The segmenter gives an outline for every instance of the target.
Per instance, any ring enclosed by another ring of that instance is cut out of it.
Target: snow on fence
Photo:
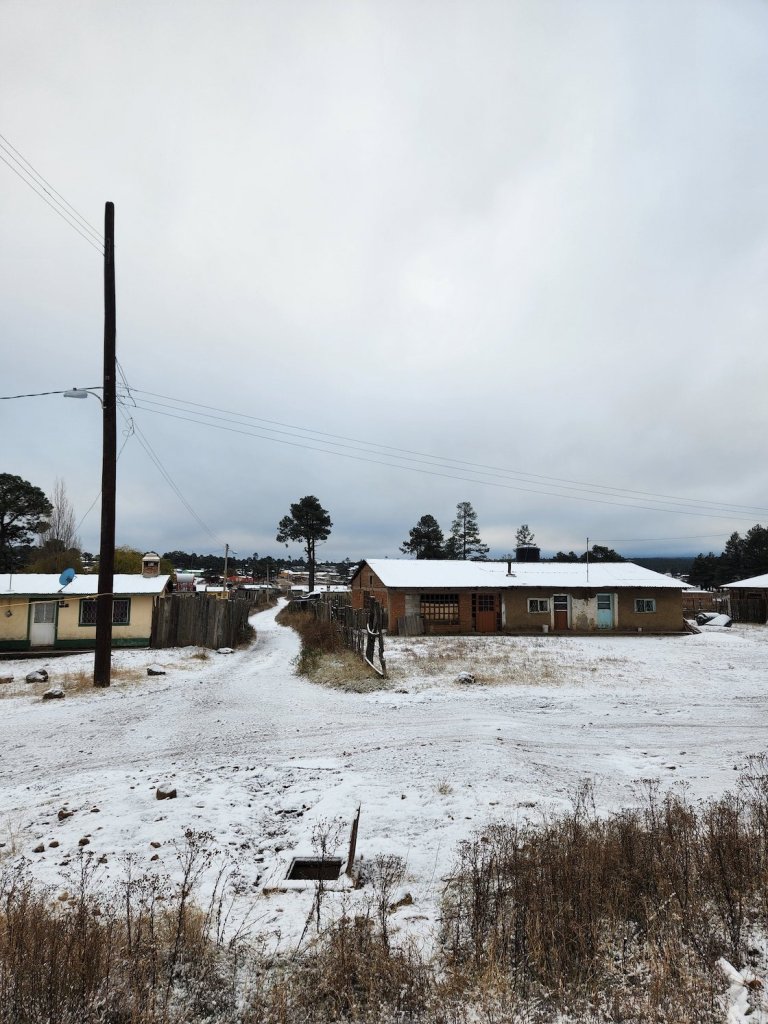
[[[249,637],[248,618],[258,604],[267,604],[266,596],[257,592],[251,599],[223,600],[217,596],[202,593],[192,594],[171,594],[160,598],[156,603],[153,613],[150,647],[163,648],[195,645],[215,649],[222,647],[235,647]]]

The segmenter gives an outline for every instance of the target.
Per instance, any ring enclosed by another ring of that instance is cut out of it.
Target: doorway
[[[496,595],[492,594],[477,594],[476,617],[476,630],[479,632],[488,633],[495,632],[497,627],[497,618]]]
[[[554,630],[567,630],[569,627],[569,599],[568,595],[553,595],[554,621]]]
[[[613,617],[613,595],[609,593],[597,593],[597,627],[601,629],[612,629],[614,624]]]
[[[56,631],[56,602],[48,601],[46,602],[36,602],[32,604],[29,635],[30,647],[54,646]]]

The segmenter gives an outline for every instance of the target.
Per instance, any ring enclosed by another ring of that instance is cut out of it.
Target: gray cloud
[[[752,506],[766,505],[766,308],[763,296],[768,259],[767,138],[761,129],[768,91],[768,13],[761,3],[553,3],[98,4],[6,3],[0,11],[0,130],[83,214],[100,226],[104,199],[117,203],[118,351],[129,380],[138,388],[338,434],[464,461],[621,488]],[[293,499],[315,492],[334,516],[329,555],[392,555],[419,515],[431,511],[447,528],[458,500],[472,500],[495,551],[509,549],[517,524],[527,520],[547,548],[580,546],[585,538],[658,538],[657,550],[718,549],[729,532],[761,519],[757,510],[722,518],[652,512],[492,486],[466,467],[459,480],[358,462],[132,410],[132,414],[203,521],[238,550],[276,551],[275,525]],[[102,321],[100,258],[2,165],[0,287],[4,343],[3,394],[99,383]],[[47,488],[61,475],[81,515],[98,492],[100,443],[97,405],[48,398],[1,404],[6,469]],[[118,534],[137,546],[208,550],[215,542],[184,510],[133,437],[121,457]],[[98,544],[96,511],[82,528],[86,547]]]

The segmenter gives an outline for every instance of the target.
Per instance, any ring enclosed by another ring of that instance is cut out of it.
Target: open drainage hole
[[[338,879],[341,871],[342,863],[341,858],[294,858],[287,875],[287,880],[315,880],[330,881]]]

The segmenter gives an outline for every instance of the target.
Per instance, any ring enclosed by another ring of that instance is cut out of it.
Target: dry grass
[[[449,968],[486,987],[489,983],[564,1012],[590,1005],[603,1020],[721,1021],[723,1013],[718,996],[722,983],[714,967],[719,956],[762,973],[765,969],[763,941],[768,925],[768,758],[752,758],[736,792],[696,806],[677,793],[660,796],[657,783],[645,783],[642,806],[601,819],[595,816],[589,787],[580,788],[571,813],[541,826],[500,824],[489,827],[462,846],[445,901],[443,919],[443,951]]]
[[[444,894],[440,937],[433,955],[398,935],[395,895],[403,880],[404,864],[398,857],[373,857],[366,876],[365,897],[306,947],[283,956],[267,955],[259,941],[224,940],[227,896],[220,887],[205,910],[192,904],[202,869],[211,866],[212,836],[190,834],[179,855],[182,879],[176,886],[157,876],[128,877],[111,893],[96,890],[93,861],[84,855],[66,901],[55,901],[17,868],[0,870],[0,1024],[98,1024],[235,1024],[393,1024],[544,1024],[556,1019],[605,1024],[722,1024],[724,982],[715,965],[720,956],[764,974],[768,928],[768,757],[752,759],[735,794],[694,806],[678,795],[662,795],[647,783],[641,807],[597,819],[587,785],[577,791],[572,812],[540,825],[493,824],[461,846]]]
[[[311,612],[289,612],[283,609],[276,618],[279,623],[294,628],[301,638],[301,650],[296,662],[297,672],[314,682],[347,692],[366,693],[389,688],[391,684],[377,675],[355,654],[345,647],[337,629],[332,623],[317,620]]]
[[[190,660],[205,661],[210,660],[210,652],[204,649],[202,649],[188,656]]]
[[[13,816],[8,815],[0,824],[0,865],[5,859],[17,857],[20,852],[22,845],[23,828],[18,816]]]
[[[387,653],[392,675],[407,678],[417,675],[433,679],[441,678],[452,682],[461,672],[468,672],[475,676],[475,685],[485,686],[506,685],[560,685],[568,680],[565,668],[553,655],[544,642],[537,640],[522,642],[506,638],[501,643],[497,640],[491,645],[483,637],[425,637],[406,641],[390,640]]]
[[[67,696],[105,691],[94,688],[92,667],[58,672],[54,661],[47,682],[27,683],[25,679],[26,672],[15,673],[14,682],[0,686],[0,699],[24,696],[40,698],[50,688],[60,686]],[[147,666],[113,666],[111,672],[112,684],[118,686],[130,686],[152,681],[147,675]],[[170,665],[165,668],[183,667]]]
[[[372,672],[368,666],[356,655],[352,651],[345,650],[331,654],[321,654],[315,658],[311,658],[303,674],[313,682],[350,693],[367,693],[389,688],[388,682]]]

